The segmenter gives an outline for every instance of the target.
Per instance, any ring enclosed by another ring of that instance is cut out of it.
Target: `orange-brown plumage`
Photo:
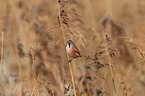
[[[65,48],[67,53],[71,58],[84,57],[91,60],[95,61],[96,60],[90,57],[88,57],[84,55],[80,54],[79,50],[78,49],[75,44],[74,44],[72,40],[69,40],[66,45]]]

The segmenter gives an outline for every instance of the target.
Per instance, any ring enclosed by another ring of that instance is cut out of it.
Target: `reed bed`
[[[0,55],[1,60],[0,67],[0,96],[145,96],[145,26],[145,9],[144,11],[145,4],[144,0],[104,0],[5,0],[0,0]],[[68,63],[71,58],[67,54],[65,51],[65,45],[68,40],[73,40],[80,52],[97,60],[94,62],[88,59],[82,58],[77,58]]]

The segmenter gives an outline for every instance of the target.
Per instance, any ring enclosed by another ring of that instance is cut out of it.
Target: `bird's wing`
[[[78,49],[76,48],[74,48],[75,54],[78,56],[80,56],[80,53]]]

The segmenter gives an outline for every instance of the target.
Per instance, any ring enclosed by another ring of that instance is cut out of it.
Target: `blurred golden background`
[[[0,67],[0,96],[74,96],[141,96],[145,96],[145,25],[145,0],[0,0],[0,56],[1,60]],[[89,56],[96,59],[96,62],[83,58],[76,58],[70,63],[73,76],[73,80],[72,77],[70,67],[68,63],[69,59],[65,51],[65,45],[68,40],[73,40],[76,45],[82,54]],[[74,84],[71,82],[74,81]]]

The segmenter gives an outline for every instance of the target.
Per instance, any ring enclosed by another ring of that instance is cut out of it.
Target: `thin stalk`
[[[60,11],[61,11],[59,3],[58,5],[58,0],[57,2],[58,6],[57,4],[58,8],[58,19],[61,30],[63,35],[64,41],[64,47],[65,45],[65,41],[66,43],[65,37],[65,33],[64,32],[62,23],[60,19],[61,15],[60,17]],[[75,96],[76,96],[75,82],[74,81],[73,74],[70,62],[69,61],[69,65],[71,77],[73,85],[74,95]],[[69,56],[67,55],[68,60],[69,60]]]
[[[114,78],[113,72],[112,68],[111,59],[109,55],[107,42],[106,39],[104,38],[106,42],[106,51],[109,57],[108,56],[109,60],[108,59],[109,63],[108,61],[109,65],[109,66],[111,74],[113,84],[114,90],[114,95],[117,96],[116,91],[115,83]],[[112,18],[112,0],[106,0],[106,12],[107,16],[109,14]],[[103,36],[105,37],[105,35]],[[104,33],[105,33],[105,32],[104,31]]]
[[[1,75],[0,80],[2,80],[3,74],[3,48],[4,36],[4,32],[2,32],[2,43],[1,47],[2,45],[1,54]]]

